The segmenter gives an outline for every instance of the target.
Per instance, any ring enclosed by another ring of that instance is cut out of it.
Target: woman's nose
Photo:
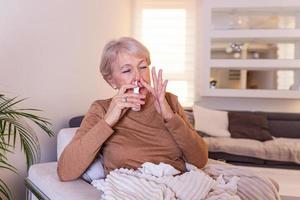
[[[140,80],[141,75],[139,71],[139,70],[136,69],[135,71],[134,78],[136,80]]]

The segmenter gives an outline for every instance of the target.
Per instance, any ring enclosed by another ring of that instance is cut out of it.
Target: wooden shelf
[[[208,89],[204,92],[203,96],[220,97],[229,97],[254,98],[267,98],[286,99],[299,99],[300,97],[300,92],[295,90],[271,90],[251,89]]]
[[[300,59],[293,60],[291,59],[279,60],[281,59],[212,59],[214,60],[210,60],[210,67],[213,68],[230,68],[230,69],[234,68],[239,69],[272,69],[300,69]]]
[[[210,32],[210,36],[212,40],[213,41],[232,42],[232,41],[236,42],[241,41],[245,42],[256,41],[254,42],[261,41],[266,41],[287,42],[291,42],[300,41],[300,29],[247,29],[239,30],[241,29],[237,30],[213,30]]]
[[[256,8],[260,9],[265,9],[265,14],[269,9],[273,10],[279,7],[279,8],[283,8],[287,10],[293,10],[297,7],[299,7],[299,1],[297,0],[271,0],[263,2],[260,0],[243,1],[231,0],[225,0],[227,1],[221,0],[215,0],[211,1],[208,1],[206,6],[210,8],[222,9],[226,9],[229,10],[233,8],[242,9]]]

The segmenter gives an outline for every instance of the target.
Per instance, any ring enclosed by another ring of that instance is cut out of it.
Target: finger
[[[166,91],[167,83],[168,85],[168,80],[165,80],[163,83],[162,89],[163,87],[162,92],[163,90],[163,95],[165,95]]]
[[[140,106],[140,105],[128,102],[121,102],[117,105],[121,108],[119,109],[130,108],[139,108]]]
[[[120,97],[125,98],[126,97],[130,97],[142,99],[146,97],[146,95],[138,93],[123,93],[125,94],[121,94]]]
[[[165,99],[166,87],[168,82],[169,81],[165,80],[162,85],[162,88],[159,95],[159,99],[161,100]]]
[[[144,87],[150,92],[154,95],[154,91],[153,87],[150,86],[152,85],[150,85],[142,79],[141,78],[141,82]]]
[[[158,76],[158,89],[160,90],[162,87],[162,69],[159,69]]]
[[[166,94],[166,90],[168,82],[169,81],[165,80],[162,85],[161,88],[161,90],[159,92],[159,99],[164,99]]]
[[[137,87],[136,85],[130,84],[124,84],[126,85],[122,85],[119,90],[118,93],[119,94],[123,94],[127,91],[125,90],[131,89]]]
[[[139,94],[132,94],[134,93],[130,94],[126,93],[125,94],[118,96],[117,102],[119,103],[124,102],[129,102],[133,103],[144,104],[145,102],[145,95]]]
[[[130,102],[138,104],[145,104],[145,98],[146,96],[142,94],[126,93],[124,94],[115,96],[113,100],[117,105],[121,103],[122,103],[126,102],[124,103]]]
[[[155,67],[152,67],[151,74],[152,72],[152,77],[154,89],[155,92],[157,92],[157,76]]]
[[[145,101],[142,99],[134,97],[127,97],[126,100],[128,103],[132,103],[142,105],[140,104],[145,104]]]

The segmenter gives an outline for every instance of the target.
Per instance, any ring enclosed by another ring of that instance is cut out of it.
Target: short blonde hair
[[[122,37],[116,40],[113,40],[107,43],[104,48],[102,54],[100,66],[100,71],[104,79],[107,81],[107,77],[112,74],[112,66],[117,59],[119,54],[120,53],[125,52],[131,55],[138,57],[142,57],[146,58],[147,65],[151,65],[150,54],[147,48],[141,43],[135,39],[130,37]]]

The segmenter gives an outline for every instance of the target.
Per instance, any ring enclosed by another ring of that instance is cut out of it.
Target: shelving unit
[[[253,29],[249,30],[212,30],[210,34],[211,36],[212,41],[218,41],[227,42],[225,41],[231,42],[233,39],[238,42],[241,41],[245,42],[254,41],[265,41],[288,42],[292,41],[290,42],[300,41],[300,29],[290,29],[292,30],[284,29],[265,29],[267,30],[261,29]]]
[[[202,62],[204,74],[202,88],[203,96],[232,97],[276,98],[300,98],[300,93],[299,89],[300,81],[300,1],[288,0],[284,1],[280,0],[254,0],[250,1],[220,0],[204,0],[201,12],[203,18],[201,31],[203,32],[203,49],[210,49],[210,51],[203,51],[201,55],[205,57]],[[292,70],[294,74],[294,78],[293,83],[298,87],[293,87],[283,90],[278,87],[275,89],[250,89],[246,86],[249,80],[241,80],[241,89],[226,88],[211,88],[209,83],[212,79],[211,75],[213,69],[224,71],[241,70],[241,79],[247,79],[247,72],[250,71],[254,74],[263,71],[266,73],[271,72],[275,77],[277,71],[283,71]],[[241,52],[237,59],[229,58],[213,58],[212,53],[214,53],[212,47],[212,43],[216,44],[219,53],[222,46],[217,43],[239,43],[243,44],[250,43],[257,43],[282,44],[294,44],[294,59],[283,59],[279,58],[274,55],[269,58],[248,59],[248,52]],[[243,24],[243,20],[249,22],[253,16],[256,16],[255,20],[263,19],[268,19],[268,17],[273,20],[270,26],[266,20],[263,24],[269,27],[263,28],[261,24],[255,27],[255,23],[251,23],[251,27]],[[294,22],[286,26],[283,22],[283,27],[272,27],[277,20],[283,16],[288,19],[293,18]],[[217,16],[221,17],[220,27],[213,23]],[[235,19],[237,22],[226,22],[226,19]]]
[[[260,70],[267,69],[280,69],[284,66],[285,69],[300,69],[300,59],[290,60],[286,59],[286,60],[263,59],[243,59],[245,60],[237,59],[210,59],[210,66],[216,68],[228,68],[228,65],[230,68],[239,69],[256,69],[254,70],[262,69]]]

